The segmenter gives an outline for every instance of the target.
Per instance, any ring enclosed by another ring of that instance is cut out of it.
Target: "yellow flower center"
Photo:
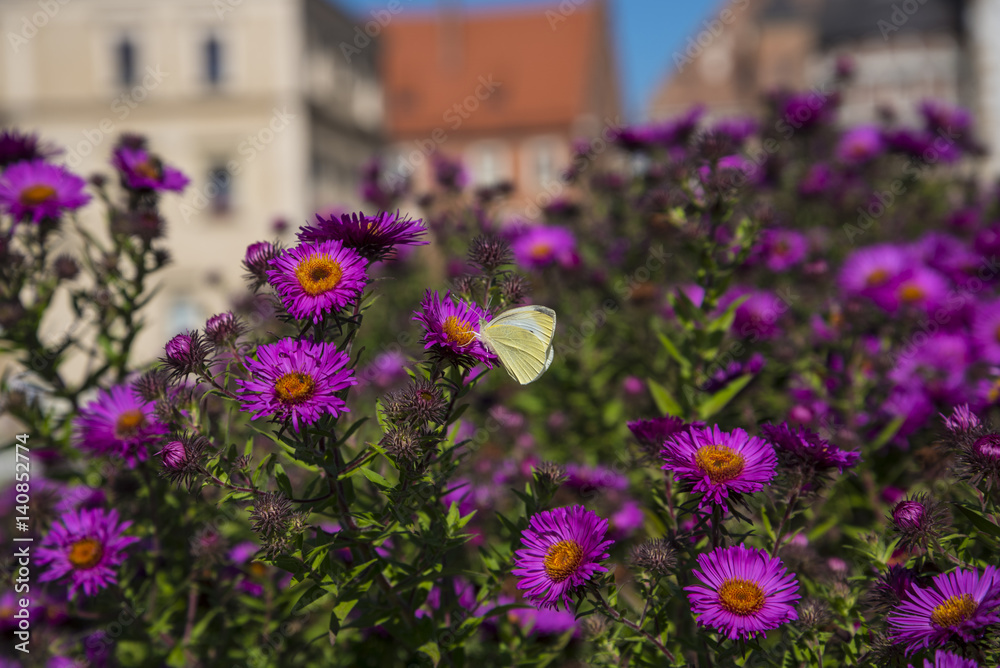
[[[70,547],[68,558],[73,567],[78,570],[87,570],[92,568],[98,564],[103,555],[103,548],[100,542],[94,539],[86,538],[74,542]]]
[[[790,249],[789,245],[786,241],[782,240],[777,242],[774,248],[774,252],[779,255],[783,255],[787,254]]]
[[[262,578],[267,572],[267,566],[261,562],[253,561],[249,566],[250,574],[254,577],[258,578]]]
[[[871,272],[866,279],[866,283],[867,287],[873,287],[883,284],[889,277],[889,272],[884,269],[879,268]]]
[[[695,457],[698,467],[707,474],[713,483],[721,483],[726,482],[740,475],[745,467],[745,460],[743,456],[733,449],[723,445],[715,444],[703,446],[697,450]]]
[[[535,243],[530,250],[530,256],[536,260],[540,260],[548,258],[552,252],[552,246],[546,243]]]
[[[575,540],[563,540],[551,546],[548,550],[544,559],[544,570],[553,582],[559,583],[565,580],[575,573],[583,558],[583,552],[581,547]]]
[[[158,165],[154,164],[153,160],[146,160],[136,165],[134,169],[139,174],[147,178],[155,180],[160,180],[162,172]]]
[[[905,302],[912,303],[922,300],[925,296],[925,292],[920,286],[910,283],[903,286],[900,291],[900,297]]]
[[[295,270],[296,277],[304,291],[311,296],[323,294],[337,287],[341,280],[343,273],[340,263],[325,255],[317,254],[309,257],[299,263]]]
[[[719,603],[727,611],[734,614],[745,616],[759,612],[763,607],[766,601],[764,592],[759,585],[752,581],[736,578],[732,578],[724,581],[718,590]]]
[[[442,328],[449,342],[459,346],[463,346],[467,345],[476,337],[473,329],[469,323],[454,316],[448,316],[443,323]]]
[[[315,388],[315,382],[311,375],[299,372],[291,372],[284,375],[277,380],[275,384],[275,392],[280,401],[285,404],[289,404],[293,405],[301,403],[307,400],[313,395]]]
[[[120,414],[117,420],[115,430],[116,436],[121,439],[127,439],[136,435],[147,423],[145,414],[139,409],[131,409],[125,411]]]
[[[33,206],[43,204],[56,196],[56,190],[49,185],[41,184],[36,184],[23,189],[20,194],[20,203],[25,206]]]
[[[939,605],[935,607],[931,615],[931,621],[935,624],[942,627],[955,627],[973,617],[978,608],[978,604],[969,593],[958,596],[953,596],[947,599]]]

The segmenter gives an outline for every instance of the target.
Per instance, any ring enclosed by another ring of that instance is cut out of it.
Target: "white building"
[[[375,66],[377,40],[346,57],[340,44],[354,40],[356,22],[324,0],[4,0],[0,5],[0,124],[39,133],[44,139],[67,149],[59,159],[81,175],[112,172],[107,159],[119,133],[130,132],[148,135],[152,150],[193,180],[184,195],[166,194],[163,199],[172,265],[158,275],[165,286],[148,312],[149,325],[138,343],[138,362],[160,354],[164,340],[181,329],[201,325],[207,317],[228,307],[229,296],[243,290],[240,263],[249,242],[275,237],[270,224],[279,216],[298,226],[323,206],[357,204],[359,168],[381,144],[382,97]],[[100,206],[90,205],[95,224]]]

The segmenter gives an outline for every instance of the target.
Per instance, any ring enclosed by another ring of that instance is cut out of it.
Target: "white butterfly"
[[[552,343],[556,324],[556,312],[544,306],[530,305],[507,310],[489,321],[481,320],[477,337],[487,349],[496,354],[510,375],[521,384],[528,384],[540,377],[551,365],[554,355]]]

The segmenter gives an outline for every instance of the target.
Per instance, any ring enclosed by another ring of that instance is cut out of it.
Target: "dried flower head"
[[[133,391],[136,396],[146,402],[159,400],[165,396],[169,385],[169,375],[167,371],[162,369],[156,368],[143,373],[133,384]]]
[[[400,464],[410,468],[420,459],[422,452],[420,438],[414,431],[406,427],[391,427],[381,440],[380,445]]]
[[[67,254],[61,254],[55,260],[53,264],[53,268],[56,275],[60,280],[71,280],[79,274],[79,265],[73,257]]]
[[[807,598],[799,604],[798,609],[799,618],[796,624],[800,627],[807,630],[820,630],[831,622],[833,618],[832,612],[827,602],[821,599],[815,598]]]
[[[629,555],[629,562],[632,566],[649,572],[657,576],[665,576],[671,573],[677,562],[677,557],[675,549],[667,539],[654,539],[642,543],[634,548]]]
[[[914,585],[922,583],[917,572],[902,565],[897,564],[890,567],[886,572],[881,574],[864,597],[864,603],[872,612],[874,617],[882,617],[899,604],[906,598]]]
[[[493,275],[499,267],[513,262],[513,255],[508,242],[500,237],[483,235],[479,235],[474,238],[470,244],[468,258],[471,263],[479,266],[485,275]]]
[[[292,524],[293,509],[291,501],[286,497],[276,492],[265,492],[255,497],[253,510],[250,515],[251,527],[260,538],[267,553],[272,556],[282,550],[286,543],[288,532]]]
[[[544,461],[533,468],[535,476],[550,486],[557,487],[567,479],[565,467],[551,461]]]
[[[230,311],[211,316],[206,323],[205,328],[205,335],[207,340],[216,346],[221,346],[234,343],[237,338],[245,331],[245,325]]]
[[[506,304],[515,305],[521,303],[524,299],[530,287],[529,282],[523,277],[517,274],[509,274],[503,280],[500,286],[501,296]]]
[[[467,297],[473,297],[476,293],[478,288],[482,281],[482,277],[470,274],[463,274],[452,280],[452,288],[455,292]]]

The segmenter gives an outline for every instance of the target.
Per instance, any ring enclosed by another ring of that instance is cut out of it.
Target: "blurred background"
[[[460,159],[473,185],[514,184],[504,215],[531,220],[539,215],[538,198],[563,193],[562,175],[575,139],[608,137],[612,128],[673,117],[703,103],[710,118],[762,114],[767,93],[781,89],[822,90],[843,69],[854,73],[842,91],[841,123],[854,124],[892,115],[905,121],[925,98],[968,107],[977,116],[978,139],[988,150],[1000,140],[1000,5],[997,0],[745,0],[690,2],[663,0],[552,0],[544,2],[472,0],[4,0],[0,1],[0,125],[34,132],[64,149],[61,159],[77,173],[106,172],[111,149],[123,131],[147,135],[152,149],[192,178],[183,195],[164,199],[171,264],[138,351],[144,359],[156,356],[169,335],[198,326],[244,291],[240,263],[248,244],[261,239],[294,240],[294,230],[318,212],[363,208],[364,170],[377,155],[389,181],[410,182],[416,194],[429,186],[434,155]],[[999,164],[993,151],[975,165],[985,180],[994,176]]]

